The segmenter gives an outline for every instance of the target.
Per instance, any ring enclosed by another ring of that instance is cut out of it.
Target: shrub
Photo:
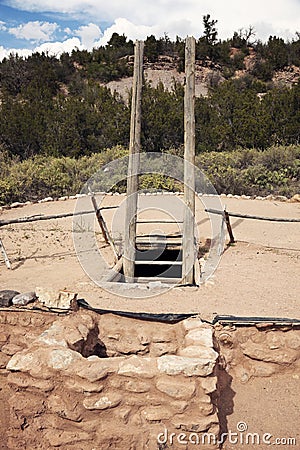
[[[196,158],[196,163],[198,167],[204,171],[215,187],[218,193],[225,193],[253,195],[263,195],[274,194],[292,196],[300,190],[299,182],[300,176],[300,146],[292,146],[286,147],[282,146],[274,147],[261,151],[254,149],[243,149],[230,152],[215,152],[203,153]]]
[[[263,151],[252,149],[242,149],[229,152],[209,152],[200,154],[196,158],[196,164],[206,175],[219,193],[258,195],[274,194],[292,196],[300,191],[299,185],[300,173],[300,146],[276,146]],[[48,196],[57,197],[65,195],[73,195],[80,192],[85,182],[101,168],[110,162],[128,155],[128,150],[120,146],[116,146],[105,151],[76,159],[68,157],[38,156],[22,161],[16,159],[10,159],[4,152],[0,152],[0,168],[2,176],[0,180],[0,205],[18,201],[36,200]],[[166,175],[149,173],[140,177],[140,190],[156,190],[161,189],[177,191],[182,189],[182,184]],[[119,183],[119,173],[114,173],[103,178],[103,189],[107,187],[113,191],[126,192],[126,161],[124,159],[122,169],[124,175],[123,180]],[[172,154],[182,154],[182,148],[168,150]],[[159,160],[151,163],[155,170],[155,164],[161,164]],[[101,172],[98,181],[102,182]]]

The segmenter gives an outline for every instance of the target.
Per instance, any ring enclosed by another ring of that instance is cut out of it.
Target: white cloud
[[[299,28],[300,6],[299,0],[254,0],[247,6],[239,0],[231,0],[227,3],[223,0],[158,0],[150,2],[146,0],[115,0],[109,3],[103,0],[65,0],[61,3],[61,0],[10,0],[10,4],[24,10],[43,12],[47,11],[63,14],[70,17],[80,17],[84,20],[90,19],[94,22],[109,21],[117,25],[117,18],[121,18],[134,25],[137,37],[143,34],[144,27],[148,27],[152,30],[158,29],[161,34],[161,30],[171,35],[184,37],[189,34],[194,34],[197,39],[203,32],[202,19],[203,15],[210,13],[213,18],[218,20],[219,38],[231,37],[235,31],[241,28],[248,28],[251,24],[262,34],[258,37],[264,38],[265,32],[271,26],[277,36],[283,33],[284,37],[294,34]]]
[[[90,50],[92,50],[92,49],[95,44],[96,40],[100,38],[101,35],[102,37],[102,33],[100,29],[96,24],[90,23],[87,25],[79,27],[79,29],[74,32],[75,35],[80,37],[81,38],[81,42],[84,47]]]
[[[59,57],[63,53],[71,53],[75,49],[83,50],[84,48],[78,38],[72,38],[66,40],[62,42],[58,42],[44,43],[38,46],[33,49],[16,49],[12,48],[10,49],[6,49],[2,46],[0,46],[0,61],[2,61],[5,57],[9,57],[11,54],[26,58],[27,57],[34,53],[41,53],[43,52],[48,54],[51,56],[55,56]]]
[[[17,27],[9,28],[8,31],[11,34],[20,39],[24,39],[36,42],[43,42],[47,41],[52,40],[53,36],[55,32],[58,28],[58,24],[54,23],[34,21],[30,21],[25,24],[22,24]]]
[[[83,50],[84,48],[78,38],[71,38],[62,42],[58,42],[44,43],[34,49],[33,52],[40,52],[38,53],[44,52],[50,54],[48,55],[58,56],[58,57],[63,53],[71,53],[74,49],[78,48],[79,50]]]
[[[112,26],[111,26],[105,30],[101,39],[95,44],[99,46],[107,44],[113,33],[124,34],[128,39],[137,40],[145,40],[148,36],[153,35],[157,37],[162,37],[166,32],[170,39],[176,40],[176,36],[185,37],[192,34],[200,36],[198,29],[189,21],[185,19],[181,19],[173,22],[169,22],[168,28],[166,28],[165,24],[160,24],[151,26],[143,25],[137,25],[127,19],[121,18],[117,18]]]
[[[64,28],[65,36],[61,42],[53,42],[54,36],[59,27],[56,23],[42,22],[32,22],[8,29],[6,24],[0,21],[0,30],[3,26],[14,36],[32,41],[40,45],[32,51],[47,51],[51,54],[59,55],[63,52],[71,52],[75,47],[90,50],[94,47],[106,44],[114,32],[125,35],[132,40],[143,39],[152,34],[159,37],[167,33],[171,39],[193,35],[198,39],[203,33],[203,15],[210,14],[213,19],[217,20],[218,38],[223,39],[232,37],[234,32],[242,28],[246,29],[253,26],[257,33],[256,37],[265,41],[271,34],[288,39],[295,37],[295,32],[299,30],[300,4],[299,0],[254,0],[247,7],[239,0],[231,0],[227,3],[223,0],[159,0],[150,2],[146,0],[115,0],[109,3],[103,0],[31,0],[9,0],[10,5],[22,10],[54,13],[62,15],[66,20],[81,19],[84,24],[74,31],[69,28]],[[17,50],[0,48],[0,59],[11,52],[26,56],[33,52],[29,49]],[[102,33],[98,23],[111,22],[109,27]],[[87,19],[91,22],[86,25]]]
[[[27,57],[32,54],[32,50],[26,49],[16,49],[12,48],[10,49],[6,49],[2,46],[0,46],[0,60],[1,62],[4,58],[8,58],[11,54],[15,55],[18,54],[18,55],[26,58]]]
[[[6,31],[7,29],[5,22],[1,21],[0,22],[0,31]]]
[[[255,25],[255,31],[262,41],[267,41],[270,36],[272,36],[276,35],[277,37],[281,37],[288,40],[295,38],[295,32],[297,31],[296,29],[293,31],[289,29],[285,28],[281,28],[279,29],[274,27],[271,23],[261,22],[257,22]]]
[[[105,30],[103,35],[101,39],[96,43],[97,46],[106,45],[110,39],[113,33],[117,33],[121,35],[123,34],[130,39],[139,39],[141,40],[152,34],[159,35],[159,28],[156,26],[136,25],[126,19],[122,18],[118,18],[113,25]]]

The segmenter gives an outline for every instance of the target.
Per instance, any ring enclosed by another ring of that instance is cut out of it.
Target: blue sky
[[[4,1],[0,1],[0,21],[2,22],[2,26],[0,29],[0,42],[2,46],[20,49],[25,48],[34,48],[38,38],[32,29],[32,39],[30,39],[30,34],[26,36],[26,30],[24,30],[24,26],[29,23],[37,23],[37,28],[40,28],[42,23],[47,23],[52,24],[58,22],[54,14],[50,13],[23,11],[17,8],[7,6]],[[50,40],[54,35],[56,39],[64,39],[65,33],[62,29],[68,28],[73,29],[80,26],[80,23],[75,20],[70,20],[67,15],[64,20],[59,20],[60,28],[55,29],[55,34],[49,36]],[[22,29],[19,32],[15,29],[23,25],[23,33],[25,37],[22,37]]]
[[[152,34],[158,37],[167,33],[171,39],[193,34],[197,39],[203,32],[202,17],[207,14],[218,21],[217,28],[221,39],[232,37],[233,32],[253,26],[256,32],[256,37],[264,41],[271,35],[281,36],[286,39],[293,39],[300,30],[300,0],[252,0],[251,4],[237,0],[151,0],[111,0],[110,2],[101,0],[0,0],[0,60],[12,52],[25,56],[34,51],[45,51],[58,55],[64,51],[71,51],[74,47],[91,50],[94,46],[105,45],[114,31],[133,39],[143,39]]]

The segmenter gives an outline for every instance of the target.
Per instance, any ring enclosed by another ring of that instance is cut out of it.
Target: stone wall
[[[226,417],[228,413],[228,388],[233,378],[245,384],[255,377],[272,377],[278,374],[291,373],[293,377],[300,377],[300,330],[291,327],[277,328],[267,325],[240,327],[216,325],[212,327],[204,323],[198,318],[192,318],[173,325],[130,319],[110,314],[102,315],[82,310],[60,318],[54,314],[15,311],[0,313],[0,372],[1,378],[0,398],[2,405],[0,416],[1,445],[8,449],[49,449],[54,448],[92,450],[118,449],[125,450],[188,449],[198,447],[205,449],[218,448],[217,438],[219,431],[226,432]]]
[[[57,319],[57,315],[52,313],[33,311],[32,312],[10,308],[10,312],[4,309],[0,309],[0,406],[0,448],[7,449],[7,433],[10,423],[10,410],[8,402],[11,393],[7,383],[7,376],[9,371],[5,369],[8,362],[14,354],[27,348],[37,337],[42,331],[50,326],[53,321]]]
[[[282,327],[278,328],[268,324],[263,324],[256,326],[239,327],[231,326],[227,326],[223,327],[218,324],[215,328],[215,339],[218,345],[218,351],[220,354],[220,363],[226,371],[242,383],[247,383],[252,377],[268,377],[276,374],[283,373],[292,372],[300,378],[300,331],[299,327]]]
[[[175,448],[185,449],[204,439],[205,444],[201,448],[217,449],[217,445],[207,445],[208,440],[218,436],[219,431],[216,366],[218,355],[213,348],[213,329],[195,317],[173,325],[150,322],[80,311],[59,319],[33,340],[28,348],[15,353],[7,365],[8,373],[10,426],[7,431],[7,448],[48,449],[59,447],[65,449],[120,449],[129,450]]]
[[[20,351],[28,347],[44,329],[48,327],[57,317],[55,314],[42,312],[24,312],[26,311],[11,308],[11,311],[0,310],[0,371],[0,375],[6,373],[4,370],[11,356]]]

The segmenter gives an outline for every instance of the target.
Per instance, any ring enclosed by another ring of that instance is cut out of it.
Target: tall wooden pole
[[[136,221],[138,198],[138,178],[139,162],[141,127],[141,97],[142,89],[143,67],[143,53],[144,43],[141,41],[136,41],[135,46],[134,69],[132,96],[131,118],[130,131],[129,161],[128,165],[127,188],[126,213],[125,218],[124,252],[123,263],[124,273],[126,282],[133,282],[134,278],[135,258],[136,232]]]
[[[196,251],[194,239],[195,230],[194,229],[195,203],[195,175],[194,171],[195,155],[195,66],[195,39],[192,37],[187,37],[185,47],[185,73],[186,79],[184,103],[184,196],[185,208],[183,230],[183,260],[182,269],[183,283],[188,284],[194,284],[194,271],[195,251]]]

